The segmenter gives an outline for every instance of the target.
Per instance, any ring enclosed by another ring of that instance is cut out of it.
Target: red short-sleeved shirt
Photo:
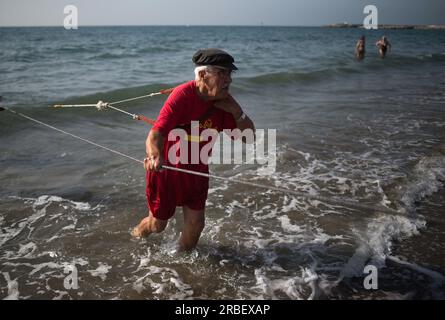
[[[207,173],[209,169],[205,158],[203,163],[200,157],[202,151],[210,157],[212,142],[208,146],[206,141],[200,140],[199,136],[205,129],[212,129],[215,135],[224,129],[236,129],[236,122],[231,114],[215,107],[213,102],[201,99],[198,94],[195,81],[190,81],[175,88],[166,101],[152,130],[159,130],[164,135],[164,163],[167,165],[190,170]],[[171,218],[174,214],[176,206],[185,205],[194,210],[200,210],[204,209],[208,191],[209,182],[208,178],[163,169],[161,172],[147,172],[147,184],[146,191],[148,206],[154,217],[164,220]],[[178,128],[182,128],[185,132],[181,145],[179,137],[173,137],[173,133],[179,133]],[[199,125],[192,129],[190,125],[192,121],[199,121]],[[188,151],[184,150],[186,144]]]

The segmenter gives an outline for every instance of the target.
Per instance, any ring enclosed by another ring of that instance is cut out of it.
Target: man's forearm
[[[243,131],[246,129],[250,129],[254,131],[255,131],[255,128],[252,120],[246,115],[244,119],[236,122],[237,126],[237,128]]]
[[[242,132],[244,132],[244,130],[248,129],[252,130],[253,136],[253,140],[249,139],[247,139],[244,135],[241,140],[245,143],[253,143],[255,140],[255,127],[253,121],[245,114],[244,113],[241,107],[237,104],[237,107],[233,109],[232,114],[236,122],[237,128]]]
[[[158,157],[163,155],[164,139],[164,138],[160,131],[156,130],[151,130],[147,138],[146,143],[146,150],[147,156],[151,156]]]
[[[233,99],[234,103],[232,106],[231,114],[232,114],[236,122],[237,128],[241,130],[242,131],[246,129],[250,129],[254,131],[255,129],[254,125],[251,119],[246,115],[241,119],[240,119],[244,112],[239,104],[234,100]]]

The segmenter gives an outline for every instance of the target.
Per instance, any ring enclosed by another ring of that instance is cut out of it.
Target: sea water
[[[325,197],[343,198],[371,206],[386,206],[401,213],[392,215],[369,210],[359,210],[212,179],[206,209],[206,225],[197,248],[190,253],[177,253],[176,246],[183,223],[180,207],[164,232],[142,240],[132,239],[129,232],[147,213],[143,166],[5,111],[0,112],[0,299],[425,299],[445,299],[445,220],[444,216],[445,198],[445,31],[436,30],[372,30],[286,27],[82,27],[75,31],[61,28],[0,28],[0,92],[4,105],[56,127],[142,160],[145,154],[145,139],[150,127],[112,110],[100,112],[94,108],[58,109],[48,107],[57,103],[91,103],[120,100],[166,89],[194,78],[191,57],[198,48],[219,47],[234,55],[239,70],[234,74],[231,92],[259,129],[277,129],[277,162],[274,174],[261,174],[262,165],[211,165],[212,173]],[[166,96],[158,96],[121,105],[129,112],[156,118]],[[354,59],[354,44],[363,33],[368,41],[365,60],[359,62]],[[374,43],[385,33],[393,47],[385,59],[380,59]],[[365,288],[366,266],[374,266],[378,273],[378,290]],[[77,288],[65,285],[76,270]]]

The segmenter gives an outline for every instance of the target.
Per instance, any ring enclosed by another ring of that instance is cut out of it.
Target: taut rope
[[[396,210],[381,206],[370,206],[361,204],[357,202],[348,201],[342,199],[330,198],[303,193],[289,189],[272,186],[269,186],[243,180],[232,178],[228,178],[215,175],[198,172],[164,165],[161,165],[163,169],[175,171],[189,174],[231,182],[279,192],[293,195],[300,198],[316,200],[336,205],[352,208],[358,210],[366,210],[398,215],[401,213]],[[143,164],[144,162],[140,160],[123,153],[101,145],[87,139],[83,138],[40,121],[21,113],[5,107],[0,107],[0,111],[5,110],[51,129],[93,145],[121,156],[139,163]]]

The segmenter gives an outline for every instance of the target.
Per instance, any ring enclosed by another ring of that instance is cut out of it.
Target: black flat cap
[[[234,64],[234,59],[231,55],[224,51],[219,49],[213,48],[203,49],[197,51],[193,56],[192,61],[198,66],[205,66],[209,65],[222,67],[231,70],[239,70]]]

